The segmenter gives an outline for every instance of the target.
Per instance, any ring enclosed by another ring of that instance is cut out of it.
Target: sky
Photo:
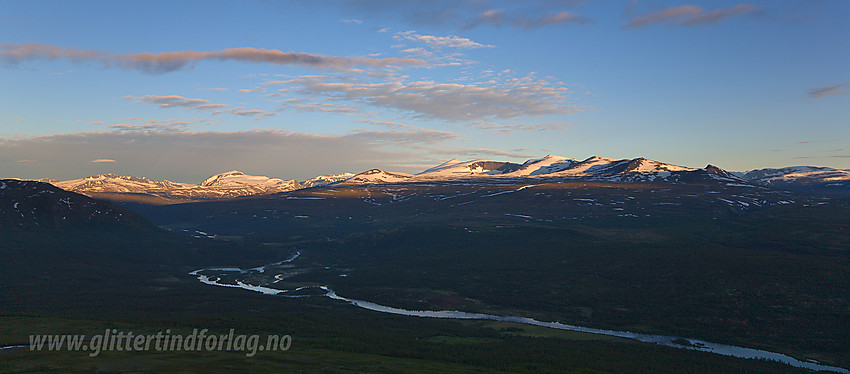
[[[581,160],[594,155],[616,158],[646,158],[695,168],[711,164],[733,171],[796,165],[850,167],[850,0],[705,0],[510,0],[126,1],[0,1],[0,177],[68,179],[110,173],[196,183],[213,174],[235,169],[250,174],[302,180],[318,175],[373,169],[415,173],[453,158],[519,162],[552,154]]]

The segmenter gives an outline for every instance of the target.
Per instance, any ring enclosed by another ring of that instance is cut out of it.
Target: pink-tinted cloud
[[[508,27],[529,29],[548,26],[589,23],[593,21],[568,11],[584,4],[586,0],[521,0],[504,1],[482,0],[429,0],[425,1],[379,0],[347,0],[342,3],[348,13],[370,18],[378,17],[395,21],[401,20],[411,25],[442,26],[446,25],[465,28],[472,28],[482,26]]]
[[[568,11],[563,11],[555,13],[546,13],[535,15],[525,15],[517,14],[499,9],[489,9],[480,13],[474,21],[465,27],[470,28],[475,27],[483,24],[487,24],[499,27],[505,25],[515,27],[520,27],[526,29],[533,29],[552,25],[563,24],[583,24],[592,23],[591,19],[579,15]]]
[[[729,8],[724,9],[722,8],[711,11],[707,11],[700,6],[692,5],[683,5],[665,9],[634,18],[625,25],[630,28],[646,26],[655,23],[665,23],[670,25],[683,26],[692,26],[708,24],[716,24],[728,18],[753,12],[757,8],[753,5],[749,4],[740,4]]]
[[[341,57],[299,52],[286,52],[278,50],[246,47],[225,49],[218,51],[187,51],[152,53],[118,54],[106,51],[81,50],[37,43],[19,44],[2,43],[0,47],[0,59],[8,63],[19,63],[30,60],[69,60],[75,62],[95,62],[107,67],[117,67],[130,70],[138,70],[146,73],[157,74],[190,69],[198,62],[206,60],[235,61],[284,65],[300,65],[314,68],[345,71],[359,67],[382,68],[397,66],[422,64],[423,60],[404,58]]]

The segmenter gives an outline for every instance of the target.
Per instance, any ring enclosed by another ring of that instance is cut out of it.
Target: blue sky
[[[841,0],[729,1],[609,1],[595,0],[507,1],[361,1],[3,1],[0,25],[0,177],[72,179],[106,172],[190,182],[227,170],[302,180],[322,173],[355,172],[373,168],[414,173],[451,158],[520,161],[552,154],[581,159],[594,155],[621,158],[643,157],[696,168],[710,163],[731,170],[798,165],[850,167],[850,2]]]

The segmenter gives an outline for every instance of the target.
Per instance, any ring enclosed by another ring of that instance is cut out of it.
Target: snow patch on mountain
[[[496,161],[479,159],[466,162],[459,161],[456,159],[452,159],[415,175],[415,179],[439,179],[488,175],[498,175],[508,173],[514,171],[520,167],[520,165],[508,162]]]
[[[411,174],[403,173],[391,173],[378,169],[373,169],[355,175],[339,183],[342,184],[348,185],[357,184],[381,184],[398,183],[408,181],[412,176]]]
[[[554,173],[568,169],[578,164],[578,161],[574,159],[552,155],[548,155],[543,158],[529,160],[524,163],[516,170],[505,175],[518,177],[523,176],[527,176],[542,175]]]
[[[54,185],[65,190],[76,192],[138,192],[145,189],[182,188],[191,186],[187,184],[171,182],[166,180],[158,181],[142,177],[122,176],[111,173],[106,174],[96,175],[78,179],[51,183]]]
[[[823,194],[842,197],[850,197],[850,171],[825,167],[803,166],[793,166],[776,169],[759,169],[743,173],[743,178],[750,182],[764,186],[800,192]]]
[[[753,170],[745,173],[743,177],[748,180],[768,184],[779,181],[788,182],[798,181],[803,182],[823,182],[850,181],[850,171],[825,167],[803,166],[794,166],[785,168],[773,169],[763,169]]]
[[[233,189],[243,188],[264,189],[279,191],[290,190],[301,188],[301,186],[296,180],[284,180],[277,178],[272,178],[265,176],[258,176],[248,175],[236,170],[215,175],[208,178],[199,185],[202,187]]]
[[[322,175],[306,180],[300,184],[305,188],[316,187],[335,183],[340,182],[355,176],[355,174],[345,172],[347,173],[335,174],[330,174]]]
[[[52,183],[57,187],[70,191],[83,194],[104,193],[144,194],[169,198],[198,199],[225,198],[282,192],[298,189],[302,187],[297,181],[249,175],[235,170],[214,175],[206,179],[200,184],[180,183],[172,182],[167,180],[159,181],[142,177],[122,176],[111,173],[91,176],[84,178]]]

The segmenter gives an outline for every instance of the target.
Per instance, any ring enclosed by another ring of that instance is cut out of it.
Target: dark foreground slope
[[[302,253],[298,266],[310,269],[288,283],[327,283],[354,296],[372,297],[392,305],[417,305],[416,293],[428,293],[428,308],[446,308],[459,299],[476,299],[479,305],[456,305],[460,308],[486,308],[570,320],[573,309],[565,299],[546,306],[540,290],[548,288],[538,281],[572,282],[567,274],[598,268],[596,275],[577,279],[603,279],[610,270],[592,261],[562,262],[577,253],[595,252],[594,243],[606,236],[633,238],[633,232],[604,228],[595,232],[539,226],[534,220],[502,215],[496,220],[483,219],[480,228],[396,219],[402,230],[368,225],[363,232],[348,231],[343,238],[328,240],[333,232],[314,227],[311,218],[293,218],[295,223],[278,232],[271,226],[241,233],[242,241],[206,235],[162,231],[111,204],[84,199],[70,206],[86,206],[94,210],[63,217],[78,217],[67,226],[28,225],[4,220],[0,253],[4,260],[0,280],[0,345],[26,343],[28,334],[98,334],[109,328],[153,334],[168,328],[188,334],[194,327],[224,334],[232,327],[245,334],[292,334],[294,347],[288,352],[262,352],[250,359],[241,352],[106,352],[91,358],[84,352],[38,352],[20,348],[1,350],[0,372],[58,372],[231,372],[236,371],[433,372],[803,372],[784,365],[737,359],[584,334],[551,331],[503,323],[447,321],[382,315],[324,298],[278,298],[236,289],[205,286],[185,273],[203,266],[254,266]],[[599,326],[622,323],[608,317],[605,304],[590,312],[603,317],[585,321]],[[127,222],[88,220],[91,212],[120,212]],[[544,245],[574,240],[583,251],[552,250]],[[599,285],[577,283],[569,287],[592,296]],[[0,196],[1,204],[37,204],[4,194]],[[45,200],[48,205],[80,197],[55,193],[55,201]],[[621,286],[616,283],[608,293],[601,293],[597,298],[616,297]],[[670,326],[647,320],[648,326],[660,330]],[[563,285],[557,287],[558,297],[568,296]],[[593,297],[578,304],[593,305]],[[633,305],[633,300],[624,298],[623,305]],[[282,233],[280,239],[265,241]]]
[[[62,309],[71,308],[70,303],[79,308],[98,306],[108,310],[113,303],[92,290],[107,290],[118,293],[126,286],[126,281],[147,282],[152,274],[185,269],[205,264],[261,262],[281,255],[279,251],[267,248],[248,247],[235,243],[203,241],[165,231],[154,226],[134,212],[113,204],[59,189],[49,184],[31,181],[0,180],[0,255],[3,259],[3,270],[0,274],[4,292],[0,296],[0,303],[5,311],[50,308]]]
[[[344,296],[412,309],[451,309],[524,316],[596,327],[703,338],[719,342],[771,350],[849,367],[850,285],[846,276],[850,270],[850,210],[846,201],[826,199],[726,181],[696,180],[689,183],[633,183],[615,182],[517,179],[329,187],[298,191],[269,197],[210,203],[176,205],[143,211],[157,224],[248,242],[287,243],[308,237],[326,240],[302,251],[301,263],[310,270],[293,277],[289,286],[327,284]]]

